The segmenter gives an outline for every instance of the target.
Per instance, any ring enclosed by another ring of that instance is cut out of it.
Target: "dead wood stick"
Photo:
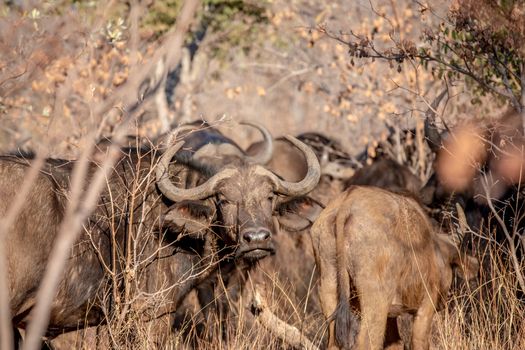
[[[254,292],[250,310],[259,322],[273,334],[290,346],[297,349],[318,350],[319,348],[312,343],[306,336],[295,327],[282,320],[278,317],[269,309],[265,300],[256,288]]]

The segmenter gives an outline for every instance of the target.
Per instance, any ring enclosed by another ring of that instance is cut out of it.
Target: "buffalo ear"
[[[438,236],[438,241],[441,251],[445,256],[445,258],[458,274],[462,278],[467,281],[475,278],[479,275],[480,265],[478,259],[460,250],[453,241],[453,239],[451,235],[439,233]]]
[[[318,216],[324,207],[324,206],[315,200],[307,196],[303,196],[286,201],[278,204],[276,210],[277,218],[281,227],[288,231],[293,232],[301,231],[311,226]]]
[[[467,281],[471,280],[475,278],[479,275],[480,265],[478,259],[474,257],[464,253],[462,254],[458,254],[454,257],[453,264],[457,266],[456,270],[460,277]]]
[[[438,194],[438,187],[440,187],[436,174],[433,174],[428,180],[426,184],[419,190],[419,197],[422,203],[428,206],[434,205],[438,198],[436,198]]]
[[[211,227],[212,223],[215,219],[216,215],[215,207],[206,203],[199,201],[181,201],[169,207],[165,214],[162,215],[162,225],[164,229],[169,229],[179,233],[187,234],[196,238],[200,238],[204,236],[205,232]]]

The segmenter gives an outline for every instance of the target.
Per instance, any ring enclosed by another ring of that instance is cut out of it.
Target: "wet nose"
[[[244,232],[242,236],[245,242],[250,243],[260,243],[266,241],[270,238],[270,231],[269,231],[265,229],[260,229],[256,230],[248,230]]]

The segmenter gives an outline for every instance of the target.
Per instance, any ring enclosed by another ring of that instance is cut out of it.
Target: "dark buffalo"
[[[296,137],[310,147],[315,153],[319,161],[321,170],[321,179],[315,190],[307,196],[301,196],[282,204],[279,208],[280,216],[278,233],[274,238],[274,242],[277,248],[276,256],[261,262],[265,270],[277,272],[282,276],[288,277],[288,282],[293,282],[298,295],[304,296],[308,294],[308,283],[314,263],[312,249],[308,235],[298,234],[291,234],[291,232],[302,231],[311,225],[322,208],[322,203],[342,190],[342,179],[352,175],[356,164],[349,155],[344,152],[338,143],[318,133],[305,133]],[[244,260],[243,264],[233,264],[224,259],[221,263],[220,272],[215,278],[209,278],[198,286],[199,303],[203,308],[205,318],[210,320],[210,310],[214,308],[220,320],[229,315],[228,309],[230,303],[238,301],[240,295],[244,290],[244,285],[249,273],[253,270],[254,262]],[[280,137],[274,140],[274,150],[265,167],[287,181],[300,181],[308,172],[309,166],[304,154],[284,138]],[[269,154],[265,150],[265,141],[253,143],[246,152],[253,156],[257,154]],[[265,279],[261,274],[255,273],[250,276],[256,279]]]
[[[274,252],[272,237],[275,230],[273,217],[278,216],[280,206],[288,200],[306,194],[316,186],[320,175],[320,168],[314,153],[303,143],[292,137],[286,138],[304,153],[308,166],[307,174],[298,182],[284,181],[263,166],[256,163],[271,155],[271,139],[265,129],[253,124],[264,133],[267,147],[259,156],[248,156],[230,140],[212,131],[202,136],[186,127],[185,141],[189,148],[166,138],[166,151],[134,147],[126,149],[108,178],[106,188],[100,196],[98,206],[84,225],[85,229],[73,248],[52,307],[47,334],[51,337],[61,332],[105,322],[120,299],[125,303],[149,304],[146,300],[131,295],[162,294],[163,306],[149,305],[142,314],[145,319],[153,319],[159,315],[174,311],[187,293],[210,275],[219,266],[215,262],[228,256],[256,260]],[[4,238],[6,251],[11,311],[14,326],[24,328],[30,318],[30,313],[35,303],[35,296],[67,205],[70,188],[70,178],[75,162],[49,159],[40,173],[15,223]],[[1,216],[5,214],[29,168],[29,160],[19,156],[1,156],[0,161],[0,191],[2,195]],[[92,164],[89,172],[94,171],[98,165]]]
[[[426,204],[436,208],[445,208],[444,214],[451,211],[456,218],[456,202],[463,208],[466,220],[472,231],[486,235],[487,239],[479,240],[473,235],[467,235],[469,248],[482,247],[491,239],[507,245],[510,255],[520,258],[523,254],[523,233],[525,226],[525,213],[522,202],[524,181],[521,176],[524,168],[524,158],[522,149],[525,142],[522,129],[520,113],[509,111],[498,120],[488,125],[467,125],[456,127],[448,133],[440,133],[435,124],[435,111],[445,92],[434,101],[432,108],[427,113],[425,124],[425,133],[430,146],[436,154],[435,173],[423,190],[426,195]],[[442,216],[438,219],[450,221]]]
[[[369,165],[367,165],[356,171],[354,175],[345,182],[345,189],[353,185],[360,185],[373,186],[389,190],[395,192],[409,192],[416,195],[418,194],[423,184],[419,178],[411,172],[409,168],[396,162],[394,159],[384,158],[376,161]]]

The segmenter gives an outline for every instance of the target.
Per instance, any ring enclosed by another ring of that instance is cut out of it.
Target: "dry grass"
[[[435,320],[435,328],[433,333],[435,348],[440,349],[522,349],[524,345],[525,333],[524,325],[525,303],[519,297],[523,298],[523,292],[519,291],[517,282],[509,263],[501,260],[502,252],[495,247],[490,247],[485,257],[484,268],[476,286],[464,286],[455,292],[455,294],[449,303],[449,307],[438,315]]]
[[[435,316],[432,334],[431,349],[522,349],[525,344],[525,303],[519,299],[520,292],[515,278],[508,263],[501,260],[501,251],[495,247],[489,247],[485,257],[485,267],[480,276],[479,280],[469,285],[464,284],[455,288],[446,307]],[[271,309],[282,319],[301,330],[317,345],[323,348],[326,343],[325,321],[319,308],[317,290],[314,275],[312,288],[306,291],[301,288],[312,277],[303,271],[289,274],[291,269],[278,269],[265,273],[267,296]],[[246,307],[248,301],[244,297],[236,305],[237,314],[224,324],[213,318],[204,324],[207,334],[212,340],[197,342],[197,347],[203,349],[283,349],[282,341],[269,335],[266,330],[253,321]],[[297,259],[297,270],[305,266],[312,257],[310,252],[297,249],[288,254],[289,260]],[[399,321],[405,343],[409,341],[410,317],[402,317]],[[229,342],[224,342],[220,336],[220,329],[225,329]],[[275,269],[277,264],[267,263]],[[278,262],[279,256],[273,261]]]
[[[317,288],[317,276],[308,233],[293,234],[282,232],[277,238],[279,245],[278,254],[266,259],[251,277],[237,300],[228,300],[228,313],[221,319],[216,312],[211,312],[206,316],[200,309],[195,292],[190,293],[177,314],[148,323],[139,322],[140,316],[129,310],[127,321],[116,330],[110,320],[112,332],[119,335],[112,343],[114,349],[150,348],[185,349],[286,349],[287,344],[273,335],[253,317],[249,309],[253,287],[263,291],[269,307],[280,319],[295,327],[321,348],[325,348],[327,334],[325,321],[320,309]],[[431,349],[522,349],[525,344],[525,303],[519,299],[524,294],[518,290],[517,283],[508,262],[503,260],[501,248],[488,245],[484,252],[483,269],[478,280],[468,285],[458,282],[444,309],[436,314],[433,325]],[[68,343],[59,338],[53,342],[57,349],[106,349],[110,343],[105,326],[70,334]],[[405,316],[398,320],[404,342],[409,343],[411,316]],[[176,329],[172,328],[174,316],[185,319]]]

